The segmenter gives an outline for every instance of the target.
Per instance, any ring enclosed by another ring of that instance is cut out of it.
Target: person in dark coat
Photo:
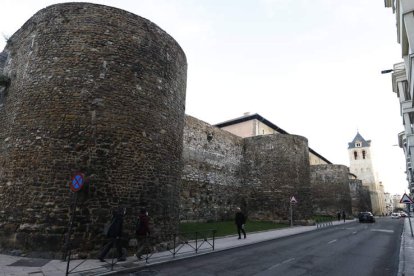
[[[344,210],[342,212],[342,216],[344,223],[346,219],[346,214]]]
[[[138,246],[137,249],[136,256],[138,259],[142,259],[142,255],[143,249],[144,249],[146,245],[148,248],[148,237],[150,234],[149,222],[150,220],[147,210],[143,207],[140,211],[136,229],[136,234]]]
[[[105,257],[113,246],[115,245],[117,252],[117,261],[125,261],[127,257],[123,256],[123,252],[121,243],[121,239],[123,228],[123,219],[126,213],[126,207],[120,207],[114,210],[110,226],[106,234],[107,237],[110,238],[110,241],[106,243],[99,255],[98,258],[103,263]]]
[[[338,211],[337,216],[338,221],[340,221],[341,217],[341,213],[342,212]]]
[[[237,227],[238,237],[239,235],[238,239],[241,239],[241,231],[244,235],[244,238],[246,238],[246,233],[244,227],[246,220],[246,219],[243,213],[242,213],[240,208],[238,207],[236,212],[235,219],[235,223]]]

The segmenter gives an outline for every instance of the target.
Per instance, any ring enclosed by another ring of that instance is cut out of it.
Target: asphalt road
[[[305,233],[293,236],[243,247],[157,265],[145,267],[141,270],[127,275],[181,275],[281,275],[286,276],[301,275],[370,276],[389,276],[397,276],[401,235],[403,227],[403,219],[394,219],[387,218],[377,218],[377,223],[369,224],[356,222]]]

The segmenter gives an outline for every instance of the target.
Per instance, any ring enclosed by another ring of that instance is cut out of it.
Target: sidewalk
[[[402,235],[401,245],[400,249],[399,266],[398,276],[414,276],[414,238],[411,233],[410,224],[410,220],[413,233],[414,231],[414,219],[412,216],[409,221],[408,217],[404,219],[404,227]]]
[[[318,230],[317,226],[296,226],[294,227],[254,233],[248,233],[248,238],[239,240],[234,236],[229,236],[215,239],[214,248],[213,252],[211,245],[206,242],[200,246],[198,253],[189,245],[174,257],[169,251],[156,253],[152,255],[147,264],[143,261],[137,261],[137,257],[128,257],[127,261],[115,264],[112,272],[110,264],[91,259],[85,260],[74,260],[70,262],[70,275],[114,275],[120,272],[126,272],[131,271],[135,268],[165,262],[173,261],[178,259],[187,258],[247,245],[275,239],[315,230]],[[60,260],[50,260],[29,258],[6,255],[0,255],[0,276],[21,276],[25,275],[36,276],[41,275],[52,276],[65,275],[67,263]],[[414,265],[412,261],[414,256],[414,240],[411,236],[408,219],[405,219],[405,224],[400,252],[400,258],[399,275],[402,276],[414,275],[414,274],[407,274],[408,270],[414,272]],[[343,221],[334,221],[332,225],[339,225],[344,224]],[[356,220],[347,220],[345,223],[350,223]],[[107,261],[112,262],[109,258]]]

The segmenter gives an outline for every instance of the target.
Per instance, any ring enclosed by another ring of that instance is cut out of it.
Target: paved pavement
[[[199,241],[197,245],[189,243],[182,245],[178,253],[174,256],[170,251],[160,252],[153,254],[147,261],[143,260],[138,261],[136,257],[128,257],[127,261],[113,264],[111,259],[107,259],[107,263],[103,263],[93,259],[81,260],[72,260],[68,270],[70,275],[114,275],[118,273],[131,271],[138,266],[149,266],[153,264],[175,260],[213,252],[212,248],[213,244],[211,240]],[[51,276],[66,275],[67,267],[67,263],[60,260],[51,260],[28,258],[16,256],[4,255],[0,255],[0,276],[22,276],[27,275],[34,276],[43,275]],[[312,226],[298,226],[282,229],[252,233],[248,233],[247,239],[238,240],[236,236],[229,236],[215,239],[214,246],[214,251],[219,251],[270,240],[316,230],[321,227],[344,224],[343,221],[335,221],[326,225]],[[398,276],[410,276],[414,275],[414,238],[411,234],[409,219],[407,218],[404,223],[404,228],[400,251],[400,259]],[[354,222],[354,220],[348,220],[344,223],[349,223]],[[414,222],[412,219],[411,222],[414,232]],[[196,246],[198,249],[196,254],[195,250]]]

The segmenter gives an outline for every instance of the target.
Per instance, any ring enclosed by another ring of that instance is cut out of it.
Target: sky
[[[395,16],[390,8],[385,8],[383,0],[209,0],[102,0],[89,2],[121,8],[152,21],[172,36],[184,50],[188,61],[186,104],[186,113],[210,124],[215,124],[242,116],[246,112],[257,113],[289,133],[306,137],[311,148],[333,163],[349,166],[348,143],[352,141],[358,131],[367,140],[371,140],[374,167],[387,193],[400,194],[408,191],[403,150],[398,147],[398,135],[403,129],[398,98],[392,90],[391,75],[380,74],[381,70],[391,69],[394,64],[402,61],[401,48],[397,41]],[[81,1],[2,0],[2,14],[0,18],[0,49],[5,47],[6,40],[40,9],[56,3]]]

